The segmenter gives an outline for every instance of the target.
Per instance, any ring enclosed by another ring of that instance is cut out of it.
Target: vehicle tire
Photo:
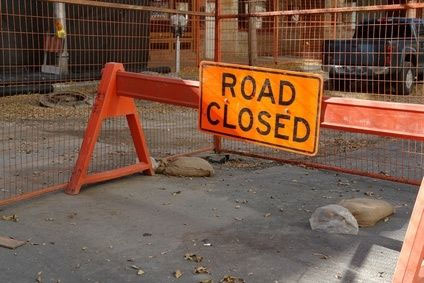
[[[414,86],[415,76],[415,68],[412,63],[408,62],[404,62],[396,77],[395,88],[395,93],[399,95],[407,95],[411,94]]]

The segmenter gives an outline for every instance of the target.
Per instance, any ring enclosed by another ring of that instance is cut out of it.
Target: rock
[[[197,157],[179,157],[174,160],[163,163],[159,169],[163,174],[174,176],[197,177],[206,177],[214,175],[214,170],[212,166],[205,160],[201,158]]]
[[[223,164],[231,159],[229,154],[214,154],[206,157],[205,158],[208,162],[213,163]]]
[[[338,205],[328,205],[316,209],[309,220],[312,230],[315,230],[329,233],[344,234],[351,234],[355,235],[358,234],[358,224],[356,220],[352,214],[345,207]]]
[[[394,206],[387,202],[383,200],[372,199],[368,198],[356,198],[352,199],[343,200],[338,204],[349,210],[356,219],[360,227],[368,227],[373,226],[379,221],[386,218],[394,213]]]

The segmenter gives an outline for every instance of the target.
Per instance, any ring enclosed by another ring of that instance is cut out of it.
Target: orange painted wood
[[[322,102],[321,113],[321,127],[334,129],[351,132],[363,133],[407,139],[424,141],[424,105],[375,101],[356,99],[333,97],[324,97]],[[127,72],[118,71],[117,76],[117,92],[119,96],[123,96],[194,108],[198,110],[200,93],[199,82],[195,81],[167,78]]]
[[[104,181],[130,174],[136,173],[135,168],[141,172],[145,172],[149,175],[154,175],[150,157],[144,135],[133,98],[117,96],[116,73],[125,71],[123,65],[118,63],[108,63],[104,68],[97,95],[84,137],[83,141],[75,167],[68,186],[64,191],[69,194],[79,194],[82,185],[97,182]],[[126,116],[129,126],[138,158],[140,163],[134,167],[126,167],[97,174],[87,176],[87,172],[98,137],[100,133],[102,123],[104,119],[118,116]]]
[[[163,103],[194,108],[198,109],[199,101],[199,82],[187,80],[168,78],[142,74],[126,72],[117,72],[117,92],[118,96],[122,96],[153,101]]]
[[[335,98],[325,98],[322,105],[321,122],[321,127],[336,129],[344,131],[364,133],[390,137],[395,137],[416,140],[424,140],[424,105],[375,101],[333,97]]]
[[[1,200],[0,201],[0,206],[8,205],[21,201],[27,200],[38,197],[45,194],[65,189],[67,187],[68,183],[64,183],[64,184],[55,185],[53,186],[38,190],[18,195],[15,196],[7,199]]]
[[[421,268],[424,255],[424,183],[424,179],[423,179],[413,210],[406,234],[393,279],[393,283],[413,283],[424,282],[424,279]]]
[[[149,165],[148,170],[140,165],[140,171],[144,171],[149,175],[153,174],[150,157],[135,104],[133,99],[141,99],[197,109],[199,108],[199,82],[194,81],[159,77],[136,73],[125,72],[122,64],[116,63],[108,63],[103,71],[102,78],[77,162],[69,184],[65,191],[70,194],[75,194],[79,193],[81,186],[88,183],[107,180],[135,173],[135,167],[119,169],[87,176],[87,170],[101,127],[102,121],[107,118],[121,116],[126,116],[139,161]],[[334,97],[323,99],[321,111],[321,127],[353,132],[363,133],[402,138],[412,140],[424,141],[424,105],[383,102]],[[220,151],[220,140],[214,139],[214,148]]]
[[[150,167],[150,165],[146,163],[140,163],[136,164],[120,168],[99,173],[91,174],[86,176],[84,184],[91,184],[105,181],[130,175],[148,170]]]

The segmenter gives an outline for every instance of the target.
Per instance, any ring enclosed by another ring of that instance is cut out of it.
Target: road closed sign
[[[221,136],[239,139],[277,148],[288,151],[308,155],[316,155],[318,148],[321,103],[322,99],[323,79],[320,75],[238,65],[210,62],[202,62],[200,79],[201,89],[199,126],[201,130]]]

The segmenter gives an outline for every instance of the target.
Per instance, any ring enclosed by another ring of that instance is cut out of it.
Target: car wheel
[[[401,95],[407,95],[411,94],[414,86],[415,76],[414,68],[411,62],[404,62],[404,63],[401,69],[398,73],[395,84],[395,90],[396,94]]]

